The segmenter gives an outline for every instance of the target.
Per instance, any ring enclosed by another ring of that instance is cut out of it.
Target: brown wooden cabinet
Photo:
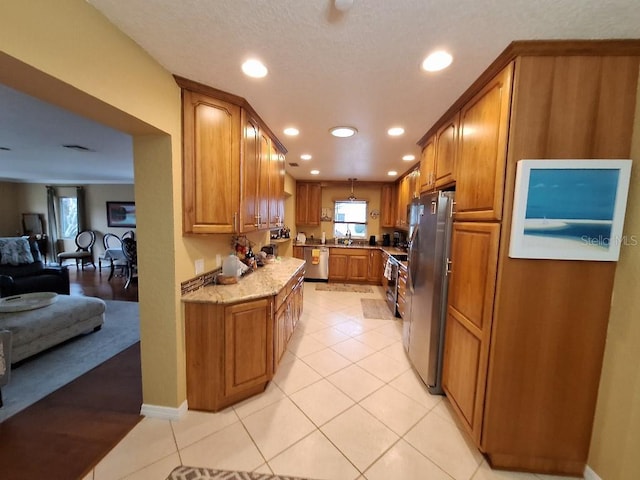
[[[436,166],[435,162],[436,154],[436,136],[432,135],[425,143],[422,150],[420,166],[420,191],[423,192],[432,191],[435,187],[435,170]]]
[[[183,233],[234,233],[238,230],[240,155],[240,109],[237,105],[183,89],[183,199]],[[212,196],[211,191],[215,191],[215,202]]]
[[[514,65],[510,64],[497,75],[464,106],[460,113],[460,140],[458,146],[459,150],[456,174],[456,220],[500,220],[502,216],[502,205],[505,167],[511,98],[511,84]]]
[[[506,469],[581,476],[588,455],[616,264],[609,262],[514,259],[508,256],[517,162],[522,159],[589,158],[629,158],[640,61],[640,42],[570,42],[515,42],[423,137],[427,140],[460,111],[459,139],[455,165],[456,209],[451,256],[454,270],[450,278],[443,374],[445,390],[462,423],[492,466]]]
[[[280,179],[283,169],[272,167],[270,160],[274,152],[283,156],[286,151],[243,98],[179,77],[175,77],[178,84],[182,87],[183,112],[183,234],[245,233],[270,228],[270,214],[284,209],[284,181]],[[281,208],[276,202],[282,202]]]
[[[488,359],[498,254],[500,224],[493,223],[456,222],[453,226],[451,252],[453,262],[449,279],[450,284],[449,288],[446,333],[445,358],[443,374],[443,386],[453,406],[460,414],[476,442],[480,442]]]
[[[242,206],[240,213],[240,231],[245,232],[250,232],[258,229],[259,189],[259,178],[261,174],[260,165],[261,160],[260,143],[260,128],[258,122],[244,111],[242,112],[243,122],[243,150],[242,173],[243,178],[241,195],[243,199]]]
[[[446,122],[438,129],[435,158],[435,188],[438,189],[452,185],[455,181],[455,169],[457,150],[459,122],[460,115],[457,112],[450,120]]]
[[[379,283],[383,277],[383,272],[385,263],[383,261],[383,256],[381,251],[376,249],[370,249],[369,252],[368,277],[367,278],[368,281],[374,283]]]
[[[349,282],[360,283],[371,283],[380,284],[382,273],[382,266],[381,253],[379,249],[372,249],[353,247],[337,248],[331,247],[329,257],[329,281]]]
[[[274,325],[274,372],[286,350],[287,345],[302,313],[303,291],[303,285],[304,279],[303,275],[298,275],[289,281],[288,285],[276,297],[277,312],[275,316]]]
[[[252,392],[257,388],[261,391],[272,376],[273,370],[273,324],[271,318],[271,299],[261,299],[253,301],[229,306],[224,309],[224,334],[225,338],[224,371],[225,384],[224,389],[225,397],[235,397],[246,392]]]
[[[396,213],[395,204],[395,189],[394,184],[390,183],[382,184],[381,191],[380,209],[381,213],[380,220],[380,227],[385,228],[393,228],[395,225],[395,217]]]
[[[406,295],[408,274],[406,266],[404,264],[400,263],[398,270],[397,289],[397,296],[396,300],[398,313],[400,314],[401,318],[405,318],[407,311]]]
[[[187,396],[189,408],[195,410],[216,411],[263,391],[267,383],[271,380],[302,313],[304,278],[304,270],[298,270],[277,295],[229,305],[191,302],[185,303],[185,333]]]
[[[293,257],[296,258],[303,260],[305,259],[304,256],[304,247],[302,246],[293,245]]]
[[[262,391],[273,372],[273,325],[271,317],[271,298],[228,306],[204,303],[185,303],[185,331],[187,386],[187,396],[190,409],[216,411],[249,396]]]
[[[321,184],[318,182],[296,182],[296,225],[315,226],[320,226],[321,204]]]

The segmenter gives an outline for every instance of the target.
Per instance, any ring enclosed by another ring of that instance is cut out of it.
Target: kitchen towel
[[[391,261],[389,258],[386,263],[384,273],[384,277],[388,280],[392,280],[391,275],[392,268]]]
[[[318,265],[319,263],[320,250],[318,249],[312,249],[312,264],[314,265]]]

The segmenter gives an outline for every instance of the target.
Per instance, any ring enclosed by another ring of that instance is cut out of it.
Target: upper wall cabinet
[[[504,70],[493,79],[473,98],[460,111],[460,139],[458,145],[459,150],[456,166],[456,220],[501,220],[502,205],[511,95],[511,84],[513,65],[509,64]]]
[[[175,77],[182,90],[183,116],[183,234],[246,233],[283,225],[284,178],[283,168],[285,149],[244,99],[186,79]]]
[[[424,192],[433,190],[435,186],[435,167],[436,145],[436,136],[432,135],[426,142],[423,147],[422,152],[420,166],[420,191]]]
[[[183,221],[183,233],[235,233],[238,228],[240,173],[240,107],[194,92],[183,90]]]
[[[439,128],[437,135],[437,139],[435,159],[435,188],[441,188],[450,185],[455,181],[455,169],[457,149],[459,122],[459,115],[457,112],[452,118]]]
[[[319,226],[321,213],[321,184],[318,182],[297,182],[296,187],[296,225],[313,226]]]

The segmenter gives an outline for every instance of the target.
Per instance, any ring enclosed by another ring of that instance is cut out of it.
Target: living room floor
[[[188,411],[178,422],[145,417],[83,480],[127,479],[132,480],[165,479],[176,466],[181,465],[297,476],[315,479],[372,479],[487,480],[493,479],[548,480],[561,477],[499,471],[493,471],[457,425],[446,398],[429,394],[410,366],[401,343],[401,320],[364,319],[360,298],[383,299],[382,289],[374,286],[371,294],[317,291],[314,284],[306,283],[304,294],[304,312],[274,379],[263,393],[218,413]]]

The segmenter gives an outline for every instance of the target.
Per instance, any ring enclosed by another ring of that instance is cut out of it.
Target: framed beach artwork
[[[509,256],[513,258],[610,261],[617,261],[621,244],[625,242],[622,233],[630,176],[631,160],[519,160],[517,167]]]
[[[107,219],[107,223],[109,227],[126,227],[131,228],[136,227],[136,210],[134,202],[124,202],[106,201]]]

